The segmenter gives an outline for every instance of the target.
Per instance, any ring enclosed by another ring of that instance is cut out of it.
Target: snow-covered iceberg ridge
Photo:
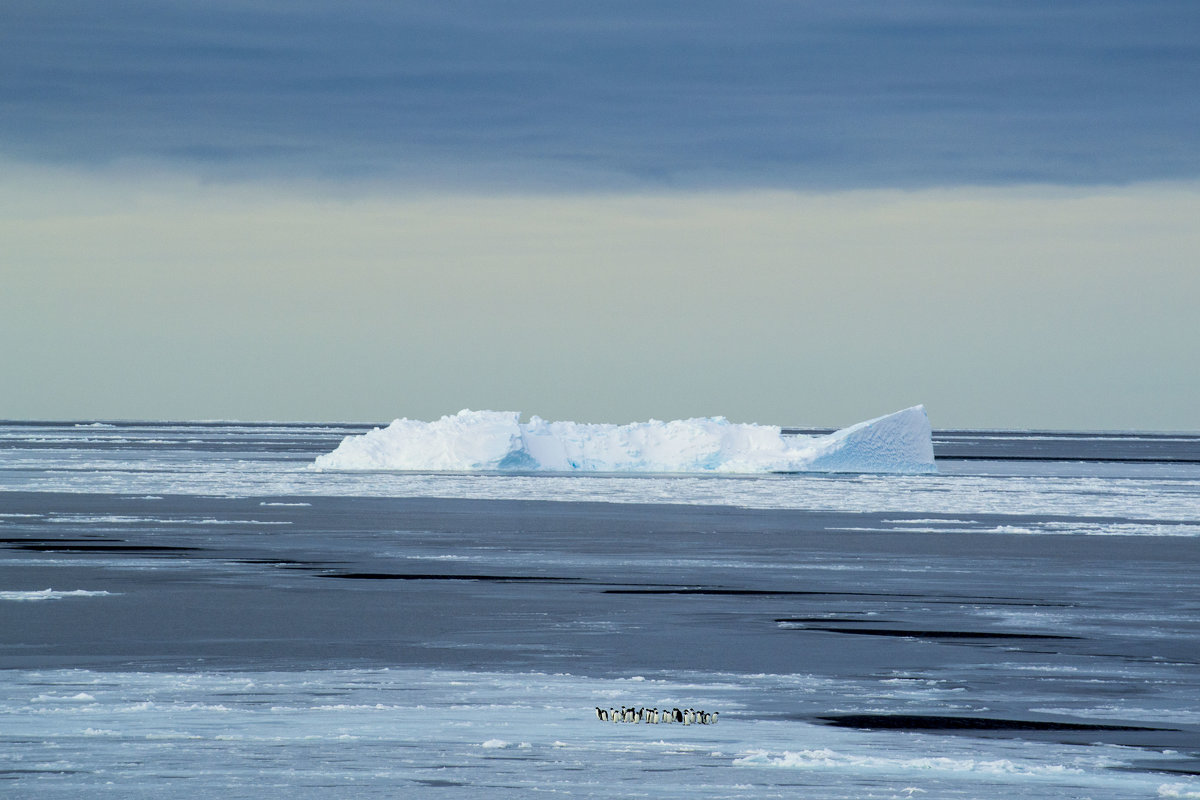
[[[473,411],[467,409],[432,422],[398,419],[385,428],[346,438],[333,452],[318,457],[312,466],[319,470],[496,471],[702,473],[830,472],[935,473],[930,424],[923,406],[914,407],[857,424],[824,436],[784,435],[778,426],[732,423],[721,417],[633,423],[625,425],[546,421],[536,416],[521,424],[519,412]]]

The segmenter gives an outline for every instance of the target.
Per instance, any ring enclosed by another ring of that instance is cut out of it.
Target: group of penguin
[[[603,722],[617,722],[657,724],[661,723],[702,724],[717,724],[719,712],[708,712],[692,709],[681,710],[677,708],[666,710],[639,708],[627,708],[622,706],[619,710],[611,708],[606,710],[599,707],[595,708],[597,719]]]

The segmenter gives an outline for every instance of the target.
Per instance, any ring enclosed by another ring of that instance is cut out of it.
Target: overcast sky
[[[1200,263],[1200,7],[1194,2],[597,2],[9,2],[0,12],[0,418],[428,419],[469,405],[599,422],[722,414],[741,421],[839,426],[923,401],[936,427],[1200,429]]]

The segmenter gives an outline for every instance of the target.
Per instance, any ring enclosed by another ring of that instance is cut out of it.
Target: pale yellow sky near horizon
[[[537,195],[408,194],[377,187],[331,193],[318,186],[205,184],[181,174],[82,171],[6,163],[0,171],[0,341],[0,419],[98,419],[389,420],[395,417],[433,418],[465,407],[518,410],[552,419],[617,422],[713,415],[765,423],[836,427],[924,402],[935,427],[1200,430],[1199,324],[1194,307],[1200,295],[1200,186],[1192,183],[1079,188],[1039,187],[814,192],[738,191],[700,193]]]

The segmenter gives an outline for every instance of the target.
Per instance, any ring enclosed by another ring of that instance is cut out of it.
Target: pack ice
[[[345,438],[333,452],[317,457],[312,467],[321,470],[490,471],[705,473],[826,472],[935,473],[930,423],[923,406],[916,406],[820,436],[787,435],[777,426],[730,422],[722,417],[698,418],[665,422],[656,420],[621,425],[544,420],[534,415],[528,423],[520,423],[521,412],[480,411],[464,410],[431,422],[399,418],[384,428]]]

